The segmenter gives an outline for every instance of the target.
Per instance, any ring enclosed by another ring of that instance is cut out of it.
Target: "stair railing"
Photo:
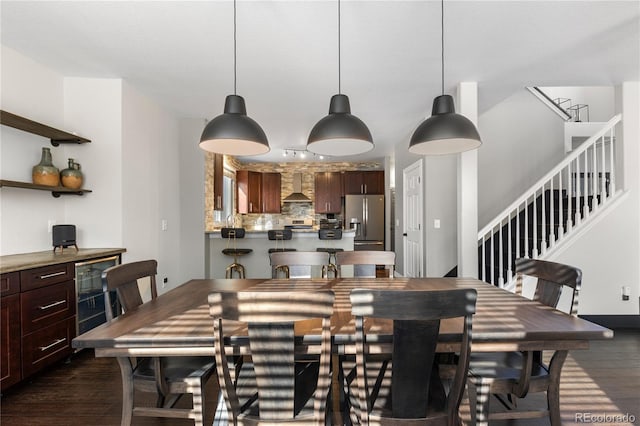
[[[621,120],[621,115],[617,115],[606,123],[604,127],[584,142],[478,232],[479,256],[479,278],[485,281],[503,287],[513,279],[513,267],[515,259],[520,257],[533,258],[543,257],[572,232],[580,227],[607,202],[616,194],[616,166],[615,127]]]

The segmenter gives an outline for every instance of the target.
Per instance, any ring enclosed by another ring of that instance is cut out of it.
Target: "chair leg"
[[[560,373],[565,360],[569,352],[565,350],[558,350],[553,355],[549,365],[549,386],[547,390],[547,401],[549,410],[550,422],[552,426],[557,426],[561,425],[561,420],[559,398]]]
[[[122,380],[122,413],[121,426],[129,426],[131,425],[133,410],[133,397],[134,395],[132,374],[133,372],[131,361],[128,357],[118,357],[117,360],[120,367]]]

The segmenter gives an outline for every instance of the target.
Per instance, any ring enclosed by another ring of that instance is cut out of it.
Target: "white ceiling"
[[[180,116],[210,119],[222,112],[225,96],[233,92],[233,4],[232,0],[205,1],[1,1],[1,43],[69,76],[122,78]],[[640,79],[640,1],[445,1],[445,90],[453,95],[458,81],[478,82],[480,112],[485,111],[524,86],[600,86]],[[245,98],[249,115],[263,127],[270,141],[272,153],[250,160],[281,161],[283,148],[304,149],[309,130],[328,112],[330,96],[338,92],[337,0],[300,1],[237,0],[237,93]],[[440,1],[405,1],[342,0],[342,92],[350,97],[352,112],[370,127],[376,148],[368,154],[342,160],[373,160],[389,154],[397,143],[406,144],[415,127],[430,113],[432,98],[440,93]]]

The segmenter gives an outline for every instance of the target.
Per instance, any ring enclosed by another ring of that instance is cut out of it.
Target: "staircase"
[[[587,227],[615,201],[622,192],[616,185],[616,167],[615,127],[622,119],[618,114],[605,124],[603,128],[585,141],[481,230],[478,235],[478,258],[480,279],[501,287],[511,288],[514,274],[513,267],[516,258],[547,258],[557,249]]]

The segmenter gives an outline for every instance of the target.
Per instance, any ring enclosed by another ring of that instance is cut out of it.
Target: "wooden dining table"
[[[413,290],[436,290],[460,288],[475,288],[478,294],[473,324],[472,352],[487,352],[521,350],[545,350],[564,351],[589,348],[590,340],[613,338],[613,331],[590,322],[567,314],[473,278],[340,278],[334,279],[289,280],[275,279],[193,279],[174,289],[74,339],[74,348],[94,348],[96,357],[166,356],[198,355],[213,356],[213,321],[209,314],[208,294],[218,291],[311,291],[325,289],[332,289],[336,296],[331,325],[335,352],[339,354],[353,353],[353,341],[354,321],[351,314],[349,295],[353,288]],[[444,352],[454,352],[461,333],[461,324],[453,320],[443,320],[437,350]],[[392,325],[382,322],[367,324],[368,342],[383,352],[391,340]],[[312,352],[320,334],[320,324],[309,323],[296,328],[296,335]],[[122,371],[123,386],[130,386],[131,371]],[[244,331],[238,329],[236,338],[240,341]],[[121,369],[131,364],[120,362]],[[561,368],[556,370],[559,377]]]

